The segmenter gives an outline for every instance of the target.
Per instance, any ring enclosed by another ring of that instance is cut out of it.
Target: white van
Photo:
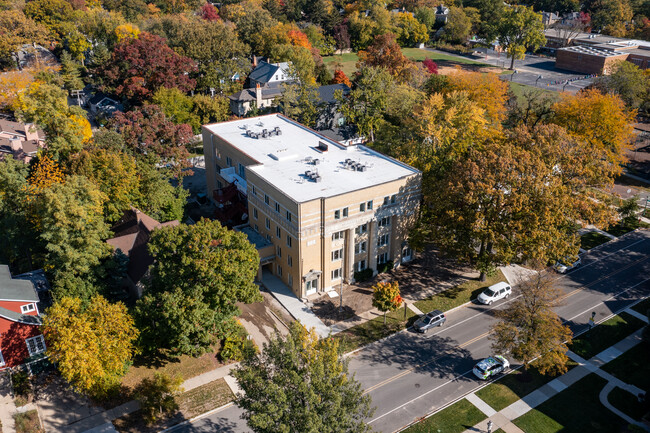
[[[477,299],[480,303],[488,305],[492,304],[495,301],[509,297],[511,293],[511,288],[509,284],[505,282],[500,282],[493,285],[484,290],[478,297]]]

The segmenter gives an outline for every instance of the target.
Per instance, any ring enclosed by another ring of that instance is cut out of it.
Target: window
[[[27,313],[35,310],[35,307],[33,303],[29,303],[31,304],[22,305],[21,308],[21,312],[23,313]]]
[[[269,196],[265,194],[264,197],[265,204],[269,205],[270,203]]]
[[[378,222],[378,226],[381,227],[390,226],[390,221],[391,217],[389,215],[388,217],[384,217],[379,220]]]
[[[45,352],[46,348],[43,336],[39,334],[38,336],[26,339],[26,342],[30,357],[44,352]]]
[[[286,217],[287,221],[291,222],[292,220],[292,216],[291,212],[287,211],[286,212]]]
[[[219,189],[223,188],[223,185],[221,181],[217,180],[217,188]]]
[[[384,235],[379,236],[377,240],[377,246],[379,247],[383,246],[388,245],[389,240],[389,236],[388,234],[384,234]]]
[[[277,267],[277,272],[279,276],[282,276],[283,275],[283,271],[281,266],[279,264]]]
[[[343,258],[343,249],[341,248],[342,249],[333,250],[331,254],[332,256],[332,261],[336,261],[344,259]]]
[[[278,246],[276,248],[277,256],[281,258],[282,257],[282,253],[281,248],[282,247]]]
[[[276,212],[280,213],[280,204],[276,202],[275,204],[275,208]]]
[[[344,219],[346,217],[348,217],[348,207],[344,207],[342,211]]]
[[[332,240],[339,240],[344,239],[345,232],[344,231],[340,231],[332,234]]]
[[[317,278],[312,280],[306,281],[305,286],[305,288],[308,293],[307,294],[315,293],[317,291],[318,287],[318,280]]]
[[[358,272],[362,271],[366,269],[366,261],[364,260],[362,260],[354,264],[354,266],[356,271]]]
[[[340,210],[335,210],[334,213],[334,219],[336,220],[340,219]]]
[[[255,231],[258,232],[259,232],[259,228],[257,224],[255,224]]]
[[[270,222],[269,218],[266,218],[265,223],[266,229],[270,230]]]
[[[258,210],[255,208],[253,208],[253,215],[256,220],[258,219]]]
[[[252,193],[252,195],[256,195],[256,189],[254,185],[251,185]]]
[[[226,161],[228,167],[232,167],[233,166],[232,161],[232,160],[229,156],[228,158],[227,156]]]
[[[383,264],[389,261],[388,256],[388,252],[380,254],[377,257],[377,264]]]
[[[392,195],[391,198],[391,204],[395,204],[396,203],[397,195]]]
[[[358,235],[366,233],[367,231],[368,226],[367,223],[366,223],[356,227],[355,232]]]
[[[292,267],[292,257],[293,256],[289,255],[287,257],[287,262],[289,267]]]
[[[373,201],[371,200],[367,202],[367,208],[368,210],[372,210],[373,208]]]
[[[293,288],[292,287],[293,283],[293,279],[291,274],[289,274],[288,277],[288,283],[289,287]]]
[[[360,204],[360,212],[365,212],[366,208],[366,204],[365,202]]]
[[[276,236],[279,238],[277,239],[281,239],[281,230],[279,226],[277,227],[276,228]]]
[[[267,241],[270,242],[271,242],[271,237],[268,233],[266,236]]]
[[[291,248],[292,246],[292,239],[288,234],[287,236],[287,246]]]
[[[340,280],[342,277],[342,268],[338,268],[331,271],[331,279],[334,280]]]
[[[387,197],[384,197],[383,205],[388,205],[389,203],[389,196],[385,196]]]
[[[239,175],[242,179],[246,179],[245,172],[245,168],[241,163],[239,164],[238,165],[239,171]]]
[[[366,241],[362,241],[364,242],[357,243],[355,246],[355,254],[358,254],[366,252],[367,245]]]
[[[3,356],[0,350],[0,366],[4,366],[5,365],[5,361]]]

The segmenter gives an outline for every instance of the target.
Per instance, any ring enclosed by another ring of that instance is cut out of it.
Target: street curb
[[[196,416],[188,420],[186,420],[180,423],[160,431],[157,433],[164,433],[171,432],[181,427],[192,423],[195,421],[208,416],[234,405],[234,402],[231,402],[218,408],[216,408],[202,414]]]

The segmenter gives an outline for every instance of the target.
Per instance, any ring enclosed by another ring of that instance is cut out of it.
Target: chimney
[[[257,58],[257,56],[253,54],[253,66],[254,68],[257,67],[258,63]]]
[[[262,92],[261,87],[259,83],[257,83],[256,86],[256,101],[257,107],[258,109],[262,107]]]
[[[20,151],[23,149],[22,140],[16,136],[14,136],[9,140],[10,142],[11,151],[15,153]]]

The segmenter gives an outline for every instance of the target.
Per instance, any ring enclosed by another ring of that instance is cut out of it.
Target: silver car
[[[558,273],[563,274],[576,268],[581,265],[581,258],[579,257],[574,261],[570,258],[567,257],[556,262],[554,266],[555,269]]]
[[[443,312],[439,310],[435,310],[420,317],[413,325],[415,330],[422,333],[426,333],[430,329],[434,327],[442,326],[446,322],[446,318]]]

